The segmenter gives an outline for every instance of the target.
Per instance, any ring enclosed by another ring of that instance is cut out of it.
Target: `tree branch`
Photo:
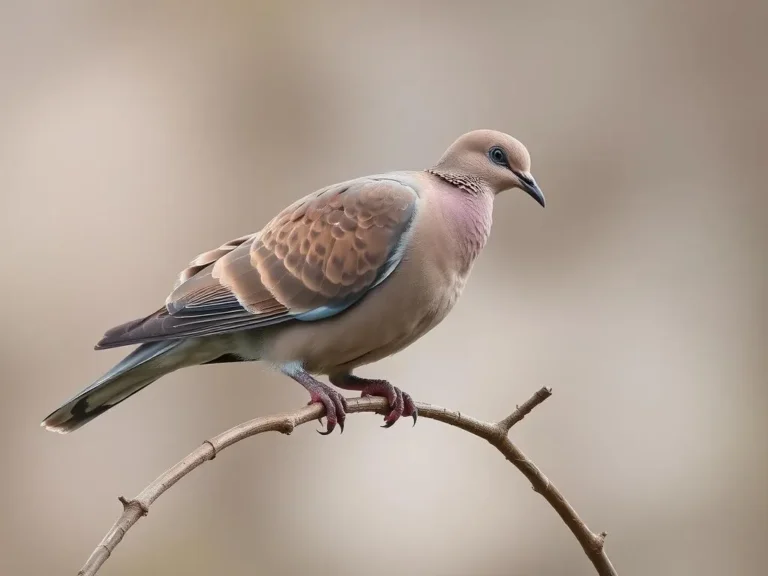
[[[419,416],[439,421],[461,429],[486,440],[494,446],[531,482],[533,489],[544,497],[559,515],[577,539],[600,576],[616,576],[616,572],[604,550],[605,532],[598,534],[592,532],[558,490],[525,454],[509,440],[508,433],[511,428],[551,395],[551,389],[542,388],[503,420],[494,423],[484,422],[458,412],[425,403],[416,403]],[[222,450],[244,439],[264,432],[273,431],[290,434],[297,426],[316,420],[325,413],[322,404],[312,404],[294,412],[257,418],[234,427],[208,440],[146,487],[138,496],[131,500],[119,497],[124,511],[85,563],[78,576],[94,576],[127,532],[142,516],[146,516],[153,502],[183,477],[205,462],[212,459]],[[348,400],[348,413],[380,412],[388,408],[385,398],[364,397]]]

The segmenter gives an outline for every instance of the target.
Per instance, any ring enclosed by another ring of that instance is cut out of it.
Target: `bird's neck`
[[[443,169],[439,167],[434,167],[425,171],[456,187],[469,194],[477,195],[482,193],[486,189],[481,180],[476,177],[457,173]]]
[[[480,252],[485,245],[490,234],[492,220],[493,194],[477,179],[471,177],[448,173],[433,168],[429,173],[439,178],[449,185],[441,196],[440,202],[445,224],[450,232],[454,257],[458,259],[462,273],[468,273]]]

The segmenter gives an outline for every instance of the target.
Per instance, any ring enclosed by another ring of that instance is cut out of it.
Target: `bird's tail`
[[[49,430],[64,434],[76,430],[104,412],[136,393],[162,376],[189,364],[190,354],[189,346],[196,347],[196,342],[188,340],[168,340],[142,344],[103,376],[48,416],[40,425]]]

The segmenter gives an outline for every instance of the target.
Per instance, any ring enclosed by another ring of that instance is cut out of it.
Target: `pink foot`
[[[328,435],[333,431],[338,423],[341,432],[343,433],[346,416],[347,404],[345,399],[340,393],[329,386],[317,380],[308,373],[302,369],[285,369],[282,371],[301,384],[310,393],[310,402],[307,404],[320,403],[325,407],[326,415],[326,432],[317,431],[323,435]],[[322,423],[322,417],[318,420]]]
[[[385,380],[371,379],[364,379],[353,375],[331,376],[331,382],[335,385],[344,389],[361,391],[361,396],[383,397],[387,399],[391,410],[386,414],[383,427],[389,429],[401,416],[412,417],[415,425],[418,416],[418,412],[410,395],[401,390]]]
[[[310,393],[310,402],[307,404],[322,403],[326,410],[326,432],[318,431],[321,435],[328,435],[333,431],[338,423],[341,433],[343,433],[346,416],[347,405],[346,400],[340,393],[326,385],[318,381],[317,387],[307,388]],[[319,420],[322,425],[322,416]]]

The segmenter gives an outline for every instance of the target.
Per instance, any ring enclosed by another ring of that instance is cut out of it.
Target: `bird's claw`
[[[408,415],[412,416],[413,420],[413,426],[415,426],[418,418],[418,411],[413,400],[409,394],[403,392],[404,406],[404,410],[403,415],[408,416]]]
[[[324,406],[326,419],[326,431],[317,430],[318,433],[325,436],[331,434],[338,424],[341,433],[343,433],[346,416],[347,405],[346,400],[341,394],[332,388],[317,381],[317,385],[313,386],[310,391],[310,404],[320,403]],[[322,426],[322,415],[318,417],[318,421]]]
[[[412,417],[415,425],[418,416],[418,412],[410,395],[406,393],[384,380],[373,380],[361,390],[361,396],[366,396],[383,397],[387,399],[389,404],[390,410],[385,416],[385,421],[381,428],[389,428],[403,415]]]

